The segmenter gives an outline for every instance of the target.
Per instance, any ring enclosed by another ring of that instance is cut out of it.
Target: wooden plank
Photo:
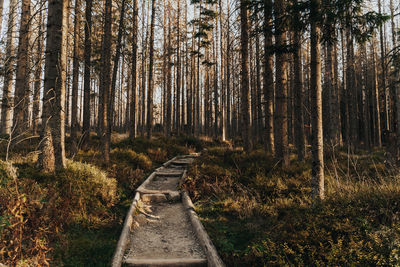
[[[117,267],[121,266],[123,257],[125,252],[125,250],[129,240],[130,229],[133,221],[133,217],[135,214],[137,206],[137,204],[140,198],[140,194],[136,193],[135,197],[132,203],[125,219],[123,229],[118,242],[117,245],[112,261],[112,267]]]
[[[186,190],[183,190],[182,197],[182,201],[189,214],[190,219],[194,229],[201,244],[203,246],[206,253],[209,267],[224,267],[225,265],[219,256],[216,249],[204,228],[199,219],[195,211],[194,206]]]
[[[205,259],[180,258],[168,259],[141,259],[129,258],[124,261],[124,265],[125,264],[129,266],[166,266],[170,267],[197,266],[207,266],[207,260]]]

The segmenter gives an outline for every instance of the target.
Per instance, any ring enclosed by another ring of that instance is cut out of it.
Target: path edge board
[[[195,208],[189,196],[188,192],[184,189],[182,189],[182,201],[185,208],[189,215],[190,220],[198,238],[206,254],[208,262],[208,267],[224,267],[225,265],[221,259],[216,249],[208,235],[198,216],[195,211]]]
[[[113,267],[120,267],[122,264],[123,258],[129,238],[128,238],[130,234],[130,230],[136,210],[138,202],[140,199],[140,193],[136,192],[134,199],[130,207],[127,215],[124,222],[123,229],[116,247],[113,257],[111,265]]]

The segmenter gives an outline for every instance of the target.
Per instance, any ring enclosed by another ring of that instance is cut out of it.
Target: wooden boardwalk
[[[213,245],[196,214],[192,203],[187,193],[179,187],[186,175],[186,168],[195,160],[196,155],[178,156],[165,163],[148,177],[142,185],[136,191],[135,197],[127,216],[113,259],[112,266],[224,266]]]

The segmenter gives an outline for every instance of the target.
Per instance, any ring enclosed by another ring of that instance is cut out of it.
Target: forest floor
[[[104,165],[100,150],[101,146],[99,138],[95,135],[91,136],[88,149],[80,152],[73,160],[68,160],[66,170],[56,175],[43,173],[36,167],[37,157],[38,143],[32,140],[11,149],[9,162],[0,161],[0,263],[5,263],[11,266],[19,265],[84,266],[110,266],[113,253],[122,229],[123,222],[134,195],[134,191],[153,170],[176,155],[188,154],[202,149],[203,143],[193,138],[181,137],[167,139],[160,136],[150,141],[144,138],[128,140],[127,135],[114,134],[112,140],[111,161],[110,165]],[[0,159],[5,159],[7,143],[0,141]]]
[[[200,217],[224,262],[229,266],[355,266],[361,265],[374,266],[397,266],[400,262],[400,181],[399,169],[385,162],[384,151],[359,151],[353,155],[341,150],[333,152],[326,148],[325,163],[325,178],[326,198],[320,207],[312,208],[311,201],[311,161],[308,157],[305,162],[298,162],[295,155],[291,156],[291,165],[287,168],[278,167],[272,157],[259,149],[248,154],[228,147],[213,147],[202,153],[189,171],[185,186],[190,193]]]
[[[291,167],[279,168],[273,158],[260,149],[247,154],[227,143],[200,140],[188,137],[165,138],[160,136],[150,141],[143,138],[128,140],[126,135],[115,134],[112,141],[111,164],[104,166],[100,152],[101,144],[98,137],[91,135],[89,149],[80,152],[73,160],[68,160],[67,169],[56,175],[43,174],[36,166],[38,145],[33,141],[12,149],[10,157],[11,164],[0,160],[0,262],[13,265],[90,266],[109,266],[117,242],[122,229],[123,221],[137,187],[156,167],[176,155],[205,150],[190,169],[185,184],[207,231],[217,248],[220,255],[228,266],[301,265],[397,265],[400,261],[400,178],[398,169],[385,162],[384,152],[380,150],[362,151],[350,154],[343,150],[326,149],[326,199],[322,206],[312,209],[311,204],[311,166],[309,157],[305,162],[297,162],[295,155],[291,155]],[[0,159],[5,159],[6,143],[0,143]]]

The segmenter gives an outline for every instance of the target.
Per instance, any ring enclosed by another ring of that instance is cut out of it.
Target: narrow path
[[[169,161],[152,173],[138,189],[125,223],[113,260],[113,266],[158,266],[224,266],[195,212],[192,204],[186,192],[180,190],[180,184],[186,176],[186,168],[194,161],[195,155],[177,157]]]

